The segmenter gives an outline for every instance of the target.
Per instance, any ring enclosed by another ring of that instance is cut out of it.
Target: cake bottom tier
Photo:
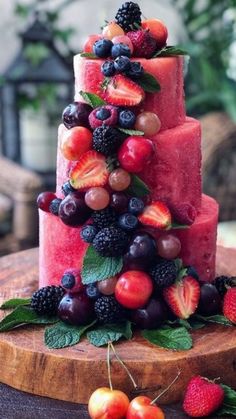
[[[88,245],[80,239],[80,228],[73,228],[65,225],[58,217],[40,210],[40,241],[39,264],[39,286],[42,287],[51,284],[59,284],[62,275],[65,270],[69,268],[81,268],[83,259]],[[180,257],[182,258],[185,265],[191,265],[195,267],[203,281],[213,281],[215,272],[216,238],[218,215],[218,205],[216,201],[208,196],[203,195],[201,212],[197,217],[193,225],[190,228],[168,231],[180,238],[182,247]],[[167,233],[153,231],[152,233],[157,237]]]

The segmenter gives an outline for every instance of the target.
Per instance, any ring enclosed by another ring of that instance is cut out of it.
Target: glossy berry
[[[110,295],[114,294],[115,288],[118,279],[115,275],[114,277],[108,278],[104,280],[100,281],[98,281],[97,286],[98,290],[104,295]]]
[[[101,295],[101,294],[96,285],[97,284],[89,284],[88,286],[87,284],[86,291],[86,295],[92,300],[97,300]]]
[[[125,72],[129,70],[130,66],[130,59],[126,56],[120,56],[115,59],[114,64],[115,70],[119,73]]]
[[[121,192],[114,192],[116,193],[112,193],[110,199],[110,205],[118,214],[126,212],[128,207],[128,198],[126,194]]]
[[[118,152],[118,159],[121,167],[131,173],[138,173],[142,171],[146,165],[150,163],[153,155],[153,144],[150,140],[143,137],[135,136],[129,136],[123,143],[120,148]]]
[[[125,311],[124,309],[114,297],[114,296],[111,295],[107,296],[103,295],[97,299],[94,307],[97,319],[101,323],[107,324],[108,323],[116,323],[123,320],[125,316]]]
[[[57,198],[55,194],[47,191],[48,192],[43,192],[38,195],[37,200],[37,205],[39,209],[44,210],[42,211],[50,212],[50,205],[53,200]]]
[[[125,44],[120,43],[112,46],[111,51],[112,58],[114,59],[121,56],[125,56],[129,57],[131,56],[131,52],[129,47]]]
[[[104,76],[107,77],[111,77],[115,74],[116,70],[114,64],[114,62],[112,61],[106,61],[102,64],[101,69],[101,71]]]
[[[58,309],[58,317],[64,322],[74,325],[84,325],[89,323],[93,320],[95,316],[94,311],[94,305],[91,299],[88,298],[86,294],[82,293],[78,294],[65,294],[60,303]]]
[[[127,247],[129,239],[125,231],[118,227],[112,226],[110,227],[106,227],[100,230],[93,240],[93,247],[101,256],[114,257],[123,255]]]
[[[110,56],[112,47],[113,47],[113,43],[108,39],[103,39],[96,41],[93,46],[93,51],[96,56],[100,58],[105,58]]]
[[[118,224],[120,228],[128,232],[131,232],[135,230],[138,226],[138,220],[136,216],[132,214],[128,213],[125,213],[120,216],[118,220]]]
[[[103,28],[102,35],[106,38],[111,40],[116,36],[120,36],[124,35],[124,31],[121,26],[114,22],[112,22]]]
[[[75,194],[69,194],[61,203],[59,208],[59,212],[58,214],[60,218],[65,224],[76,227],[77,226],[83,225],[89,218],[91,213],[91,210],[86,204],[83,197],[79,195]]]
[[[132,62],[131,63],[130,67],[126,73],[127,76],[135,80],[136,79],[138,79],[142,77],[144,73],[144,69],[140,62]]]
[[[131,309],[135,309],[140,308],[146,305],[152,293],[153,289],[153,284],[151,279],[149,275],[144,272],[140,271],[131,270],[123,273],[118,279],[115,290],[115,297],[118,302],[125,307]]]
[[[69,104],[64,110],[62,116],[62,120],[66,128],[70,129],[76,126],[82,126],[88,128],[89,128],[88,116],[92,110],[91,106],[85,103],[81,102],[76,102]]]
[[[157,256],[156,243],[152,236],[145,232],[139,232],[133,236],[130,243],[124,258],[124,263],[126,268],[130,270],[130,269],[145,270],[151,266],[155,260]]]
[[[131,40],[125,35],[119,35],[121,36],[116,36],[113,38],[112,39],[113,44],[120,44],[118,43],[126,44],[129,48],[131,52],[131,56],[133,52],[133,46]]]
[[[61,279],[61,286],[64,288],[69,290],[73,288],[75,284],[75,276],[71,273],[64,273]]]
[[[81,156],[92,148],[92,133],[89,129],[80,126],[76,126],[67,131],[63,132],[60,143],[60,149],[64,157],[69,160],[75,161],[79,160]]]
[[[136,117],[134,113],[130,110],[124,110],[119,113],[119,117],[118,122],[120,127],[127,129],[132,129],[135,123]]]
[[[77,268],[70,268],[65,270],[63,275],[61,279],[61,283],[62,287],[69,291],[71,293],[79,293],[84,292],[85,288],[85,287],[82,282],[81,271]]]
[[[126,416],[126,419],[165,419],[165,415],[161,408],[156,405],[157,404],[152,404],[152,400],[149,397],[140,395],[136,397],[130,402]]]
[[[109,176],[109,180],[108,181],[111,188],[115,191],[122,191],[128,188],[131,182],[131,177],[129,173],[123,169],[122,168],[118,168],[118,169],[113,170]]]
[[[167,235],[160,236],[157,241],[157,247],[159,256],[165,259],[175,259],[179,254],[181,250],[181,243],[179,239],[175,236],[171,234],[165,234]]]
[[[102,109],[96,110],[96,118],[99,120],[104,121],[108,119],[111,115],[111,114],[110,110],[105,108],[105,107],[100,108]]]
[[[131,321],[135,323],[139,328],[144,329],[154,329],[160,327],[163,322],[167,319],[167,308],[163,300],[155,298],[151,298],[145,307],[135,310],[131,312]]]
[[[58,198],[56,198],[52,200],[49,206],[49,210],[52,214],[57,215],[58,215],[59,207],[62,201],[62,199]]]
[[[92,243],[93,240],[98,232],[98,229],[93,225],[84,225],[81,230],[80,235],[83,241],[85,241],[87,243]]]
[[[161,127],[161,123],[159,118],[155,113],[146,111],[139,114],[136,119],[135,125],[135,129],[144,132],[144,135],[148,137],[152,137],[158,133]]]
[[[138,215],[142,213],[144,209],[144,201],[143,203],[142,199],[135,197],[131,197],[133,198],[130,198],[128,206],[128,210],[131,214]]]
[[[117,124],[118,118],[118,112],[116,107],[109,105],[105,105],[107,106],[102,106],[94,109],[89,116],[89,120],[91,128],[95,130],[95,129],[104,125],[109,126],[114,126]]]
[[[208,283],[201,285],[200,292],[200,298],[197,311],[202,315],[205,316],[209,316],[214,315],[220,313],[221,307],[221,299],[219,294],[216,288],[213,284]]]
[[[71,193],[76,192],[76,191],[72,186],[68,180],[67,182],[65,182],[62,186],[62,188],[61,188],[64,195],[65,196],[66,196]]]
[[[101,210],[107,207],[109,203],[110,199],[110,196],[107,190],[101,187],[93,187],[89,189],[88,190],[85,195],[85,202],[87,206],[93,210]]]

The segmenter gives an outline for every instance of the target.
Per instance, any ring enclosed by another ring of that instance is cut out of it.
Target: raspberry
[[[162,289],[171,286],[175,281],[177,277],[177,269],[175,264],[174,261],[170,260],[161,260],[161,261],[152,267],[149,272],[154,282],[157,289]]]
[[[105,227],[108,227],[116,223],[117,219],[115,211],[112,208],[108,207],[103,210],[98,211],[94,211],[92,214],[92,219],[95,225],[98,229],[101,229]]]
[[[99,107],[95,109],[90,113],[89,118],[89,122],[92,129],[95,129],[103,125],[109,126],[113,126],[117,124],[118,116],[118,112],[116,107],[110,105],[106,105],[106,106]]]
[[[140,8],[138,4],[133,2],[125,2],[118,10],[117,15],[116,13],[115,19],[116,23],[123,28],[124,31],[129,31],[133,29],[137,29],[137,27],[141,26],[141,12]]]
[[[134,49],[133,56],[139,57],[150,58],[151,58],[157,48],[156,40],[152,37],[148,31],[142,30],[140,28],[140,30],[128,32],[127,35],[131,41],[133,45]]]
[[[51,285],[53,286],[48,286],[41,288],[37,291],[33,293],[31,300],[31,307],[37,314],[42,315],[47,314],[49,315],[53,315],[57,313],[57,310],[60,302],[65,293],[65,291],[62,286],[57,286]]]
[[[125,310],[118,302],[113,296],[100,296],[96,301],[94,306],[95,312],[96,315],[100,323],[115,323],[121,321],[123,318],[124,320]]]
[[[124,139],[124,135],[118,130],[112,127],[111,127],[104,125],[95,129],[93,133],[93,149],[99,152],[108,157],[110,155],[114,154],[120,146]]]
[[[118,227],[111,226],[113,227],[106,227],[101,230],[95,237],[93,241],[93,245],[95,250],[102,256],[106,257],[113,257],[120,256],[124,254],[129,241],[128,235],[123,230]]]

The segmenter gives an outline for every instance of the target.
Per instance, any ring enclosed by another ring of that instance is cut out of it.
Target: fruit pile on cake
[[[44,192],[38,198],[40,217],[40,287],[59,284],[68,292],[61,307],[60,317],[66,321],[82,324],[89,322],[94,314],[100,323],[112,323],[128,318],[141,327],[150,328],[159,327],[169,308],[173,315],[186,319],[196,311],[200,298],[200,284],[211,282],[215,279],[216,234],[218,210],[217,202],[201,192],[201,135],[199,122],[185,115],[183,83],[183,51],[166,45],[168,33],[164,24],[158,19],[141,20],[141,11],[137,4],[128,1],[118,11],[113,21],[104,27],[101,34],[90,35],[81,54],[76,55],[74,61],[75,83],[75,102],[67,106],[63,113],[63,123],[59,128],[56,193]],[[207,285],[206,301],[215,301],[210,315],[219,312],[220,298],[216,287]],[[77,314],[71,319],[69,307],[74,306]],[[153,313],[146,323],[144,314],[145,310]],[[203,303],[202,313],[206,312],[208,304]]]

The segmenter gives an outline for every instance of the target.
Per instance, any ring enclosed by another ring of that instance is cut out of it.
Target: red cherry
[[[153,154],[154,148],[152,141],[146,138],[138,136],[129,136],[124,142],[121,146],[118,152],[118,159],[122,168],[132,173],[136,173],[141,172],[144,168],[146,164],[150,163]]]
[[[105,387],[101,387],[94,391],[89,400],[88,404],[88,408],[89,414],[91,419],[106,419],[110,418],[115,419],[121,419],[126,417],[126,413],[129,405],[129,400],[127,396],[124,392],[117,390],[112,390]]]
[[[75,161],[79,160],[82,155],[83,154],[88,151],[92,148],[92,132],[88,129],[81,126],[77,126],[63,132],[60,147],[63,155],[66,159],[70,160]]]
[[[138,396],[132,400],[129,405],[126,417],[126,419],[165,419],[164,411],[154,404],[153,405],[151,404],[152,400],[148,397],[144,396]]]
[[[120,304],[127,308],[134,309],[140,308],[144,306],[148,301],[152,293],[153,289],[153,284],[151,279],[149,275],[141,271],[128,271],[122,274],[119,278],[116,285],[115,290],[115,297]]]

